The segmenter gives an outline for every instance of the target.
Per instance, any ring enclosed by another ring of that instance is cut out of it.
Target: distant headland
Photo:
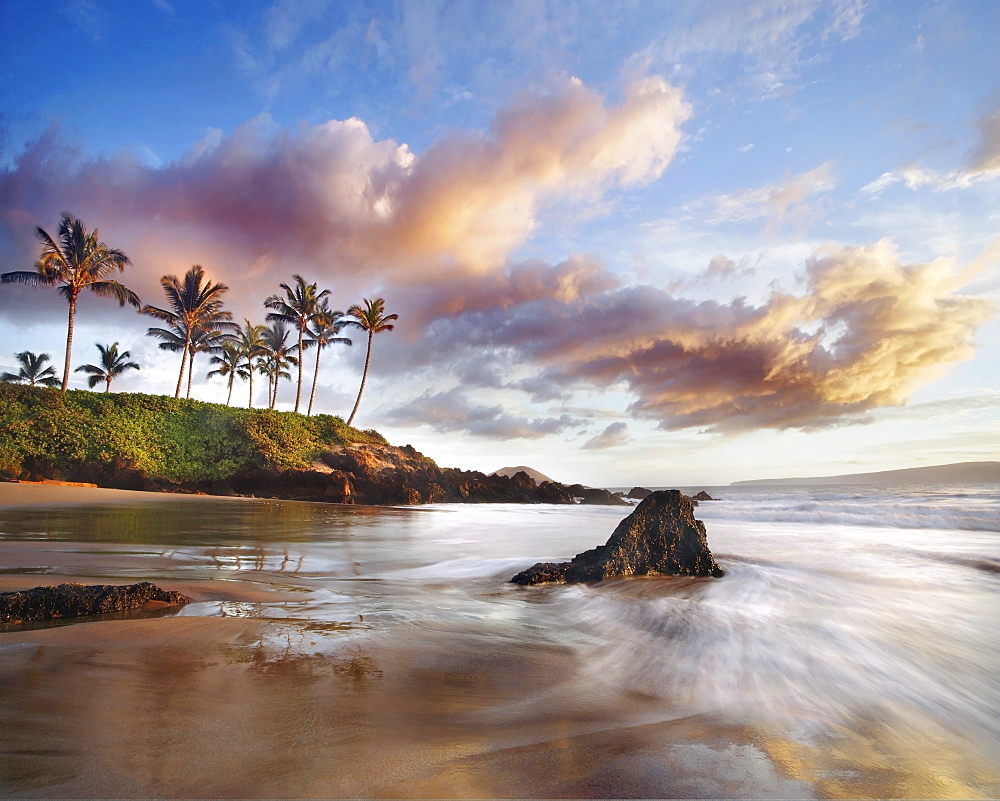
[[[989,483],[1000,483],[1000,461],[985,461],[981,462],[966,462],[943,465],[821,477],[802,477],[770,479],[745,480],[733,482],[730,486],[799,485],[842,485],[855,484],[875,486],[894,486],[912,484]]]
[[[540,484],[544,482],[556,483],[553,479],[533,468],[527,466],[521,465],[501,468],[491,473],[490,476],[501,476],[512,477],[519,472],[523,472],[533,479],[536,483]]]

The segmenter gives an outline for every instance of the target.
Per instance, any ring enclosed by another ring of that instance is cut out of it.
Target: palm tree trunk
[[[187,389],[186,398],[190,400],[192,382],[193,366],[193,362],[195,353],[192,349],[190,356],[188,367],[188,374]]]
[[[234,375],[231,371],[228,382],[228,390],[226,406],[229,407],[230,405],[232,392],[233,390]]]
[[[181,389],[186,365],[190,340],[190,335],[188,335],[185,342],[182,352],[182,360],[177,384],[175,392],[175,398],[179,398],[179,394]]]
[[[303,334],[304,322],[299,325],[298,340],[298,377],[294,410],[297,414],[299,410],[302,384],[303,380]]]
[[[368,336],[368,341],[366,359],[361,383],[358,396],[355,404],[346,425],[351,425],[358,409],[362,395],[364,389],[368,371],[372,349],[373,332],[369,329]]]
[[[316,360],[308,407],[307,416],[311,416],[318,377],[319,366],[320,362],[320,355],[323,346],[318,340],[315,347],[317,347]]]
[[[76,300],[76,293],[70,295],[69,304],[66,349],[64,368],[64,374],[62,380],[61,391],[67,392],[69,374],[71,365],[71,356],[74,328],[74,323]]]
[[[112,376],[109,374],[106,378],[106,391],[105,389],[106,394],[110,392],[110,385],[112,380]]]
[[[253,367],[252,362],[248,361],[248,377],[249,389],[248,408],[252,408],[253,390]]]

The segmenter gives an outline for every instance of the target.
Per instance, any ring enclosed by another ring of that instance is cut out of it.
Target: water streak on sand
[[[709,488],[724,500],[699,506],[714,554],[727,571],[725,579],[638,579],[587,586],[513,587],[505,580],[534,561],[565,558],[605,540],[624,513],[616,508],[484,506],[372,509],[294,503],[94,493],[89,504],[15,506],[9,489],[0,493],[0,590],[68,580],[96,582],[150,580],[194,597],[194,602],[167,618],[104,621],[0,634],[0,792],[7,795],[382,796],[992,797],[1000,794],[1000,634],[994,622],[1000,600],[1000,538],[993,527],[943,523],[983,519],[1000,501],[996,487],[965,487],[963,493],[892,491],[858,498],[839,491]]]

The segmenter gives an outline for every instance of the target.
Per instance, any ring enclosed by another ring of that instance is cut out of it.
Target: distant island
[[[732,482],[729,486],[804,485],[840,485],[855,484],[875,486],[890,486],[914,484],[987,483],[1000,483],[1000,461],[985,461],[983,462],[966,462],[943,465],[821,477],[805,477],[747,480]]]
[[[523,472],[533,479],[536,483],[540,484],[544,482],[555,483],[554,480],[537,470],[530,467],[521,465],[522,466],[511,466],[498,469],[490,474],[492,476],[499,476],[512,477],[519,472]]]

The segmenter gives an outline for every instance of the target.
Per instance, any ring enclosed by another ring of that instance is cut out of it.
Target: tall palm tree
[[[17,374],[6,372],[0,374],[0,380],[17,383],[25,382],[30,386],[43,385],[49,387],[59,386],[60,382],[53,366],[44,366],[50,359],[48,354],[44,353],[36,355],[28,350],[15,354],[15,358],[20,362],[21,366]]]
[[[232,314],[224,309],[222,296],[230,289],[226,284],[209,282],[205,276],[204,269],[199,265],[193,265],[184,276],[183,280],[173,275],[164,275],[160,282],[166,294],[169,308],[165,309],[148,305],[143,307],[142,312],[166,323],[166,328],[149,328],[147,334],[162,340],[160,347],[167,350],[183,352],[175,395],[179,397],[188,358],[193,359],[192,340],[209,332],[223,332],[238,328],[236,324],[231,322]],[[188,394],[190,394],[190,373],[189,369]]]
[[[130,355],[130,351],[118,352],[118,341],[109,345],[103,345],[95,343],[100,353],[100,365],[87,364],[76,368],[76,372],[89,373],[88,386],[93,388],[102,381],[106,383],[105,393],[110,392],[110,386],[113,379],[131,369],[140,370],[138,363],[128,361]]]
[[[303,376],[303,362],[304,338],[308,324],[319,310],[321,301],[329,294],[328,288],[318,292],[316,283],[307,284],[301,275],[294,274],[295,288],[283,283],[278,285],[286,292],[284,299],[276,294],[265,299],[264,306],[274,310],[265,317],[269,321],[281,321],[294,326],[297,331],[297,353],[298,375],[294,411],[298,412],[300,404]]]
[[[263,356],[258,363],[258,371],[269,377],[269,408],[273,409],[276,405],[279,382],[283,378],[291,379],[291,375],[286,368],[297,364],[297,358],[291,355],[292,347],[286,343],[289,332],[283,321],[278,320],[272,323],[270,328],[265,329],[263,336],[264,350]]]
[[[314,400],[320,363],[320,356],[323,349],[332,344],[344,344],[351,347],[352,342],[349,338],[337,336],[346,323],[341,319],[345,316],[343,312],[330,310],[325,299],[319,309],[310,322],[306,330],[309,337],[307,345],[316,347],[316,358],[313,378],[308,407],[307,416],[311,416]]]
[[[397,314],[385,315],[385,304],[384,299],[378,298],[374,300],[364,299],[362,305],[354,305],[349,308],[345,324],[366,330],[368,334],[368,341],[365,365],[357,399],[347,423],[351,425],[358,409],[365,385],[370,363],[373,336],[384,331],[391,331],[394,327],[390,322],[399,318]]]
[[[115,298],[121,307],[128,303],[137,308],[141,307],[141,302],[137,295],[118,281],[106,278],[115,270],[122,272],[131,262],[125,254],[100,242],[98,229],[88,233],[81,221],[63,213],[55,239],[39,226],[35,231],[42,244],[42,252],[34,266],[35,271],[14,271],[0,275],[0,282],[44,286],[59,285],[58,290],[69,303],[65,361],[61,389],[66,391],[69,378],[76,306],[79,295],[86,288],[99,296]]]
[[[257,362],[264,352],[264,344],[263,339],[265,327],[261,324],[251,324],[249,320],[245,318],[244,325],[233,334],[233,341],[241,356],[241,361],[237,367],[237,375],[244,380],[249,380],[249,393],[248,408],[252,407],[253,393],[253,375]]]
[[[234,380],[237,375],[243,377],[240,369],[244,354],[234,339],[231,338],[220,346],[217,353],[210,358],[211,363],[219,365],[217,369],[211,371],[206,375],[210,378],[217,375],[228,379],[228,391],[226,405],[230,406]]]
[[[188,372],[186,397],[190,399],[191,391],[194,359],[197,353],[217,354],[229,340],[231,336],[231,328],[238,327],[231,323],[227,325],[225,331],[219,329],[218,323],[211,323],[206,326],[199,325],[192,331],[189,349],[190,357],[188,363]]]

